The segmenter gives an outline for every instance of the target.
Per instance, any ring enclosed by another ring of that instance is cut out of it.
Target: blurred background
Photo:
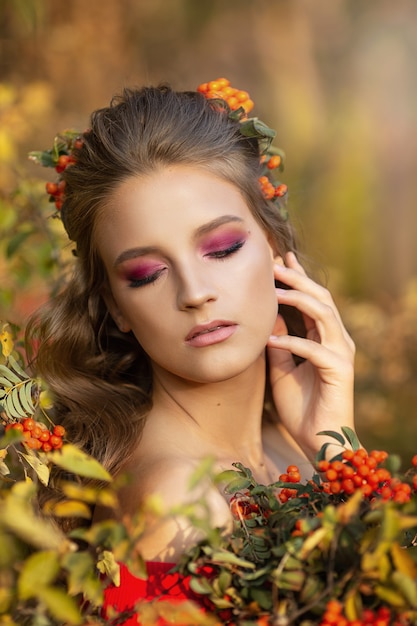
[[[286,151],[287,159],[283,180],[290,188],[290,213],[300,233],[301,247],[335,295],[344,319],[358,346],[356,396],[358,432],[365,445],[400,453],[406,461],[417,451],[417,5],[414,0],[366,2],[359,0],[105,0],[0,0],[0,317],[23,327],[28,315],[49,295],[62,265],[71,254],[58,220],[48,219],[53,212],[44,192],[45,180],[54,180],[54,174],[28,161],[27,151],[51,147],[55,133],[66,128],[86,129],[90,111],[107,104],[124,86],[168,82],[178,89],[195,89],[199,84],[225,75],[233,85],[249,91],[256,104],[254,113],[278,131],[276,143]]]

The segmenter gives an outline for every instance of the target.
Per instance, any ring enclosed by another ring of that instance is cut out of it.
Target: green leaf
[[[361,446],[357,436],[356,434],[351,428],[347,427],[342,427],[341,429],[344,435],[354,451],[358,450]]]
[[[33,381],[29,380],[27,383],[23,384],[19,387],[19,400],[22,407],[28,415],[33,415],[35,411],[35,408],[32,401],[32,391]]]
[[[97,563],[97,568],[99,572],[105,575],[112,581],[114,585],[118,587],[120,584],[120,568],[114,557],[113,553],[105,549]]]
[[[43,485],[48,486],[49,482],[50,472],[48,465],[40,459],[38,455],[31,451],[27,453],[21,453],[21,455],[30,466],[35,472],[40,481]]]
[[[18,537],[30,545],[43,550],[47,550],[51,549],[63,552],[71,546],[66,537],[57,527],[49,521],[36,515],[33,510],[32,501],[36,493],[36,486],[30,481],[19,481],[8,491],[7,496],[3,499],[0,514],[0,523],[5,528],[13,535]]]
[[[341,445],[345,445],[345,438],[338,432],[337,431],[325,430],[326,431],[321,431],[316,434],[319,436],[328,436],[338,441]]]
[[[26,416],[25,412],[20,404],[18,387],[14,387],[7,395],[5,399],[4,406],[6,413],[11,420],[16,419],[14,418],[20,419]]]
[[[9,383],[8,386],[12,386],[14,384],[22,382],[22,379],[15,374],[11,369],[4,365],[0,365],[0,376],[2,376],[2,378],[6,379],[7,383]]]
[[[19,232],[9,240],[8,244],[6,248],[6,258],[9,259],[14,255],[29,236],[33,234],[33,229],[29,229],[31,230],[26,230]]]
[[[89,478],[111,482],[112,480],[110,475],[99,462],[72,444],[65,444],[61,449],[48,454],[48,458],[56,465],[77,475]]]
[[[27,378],[29,378],[27,372],[24,371],[14,357],[10,354],[8,357],[8,363],[15,372],[20,376],[23,381]]]
[[[203,595],[207,595],[212,593],[213,591],[212,587],[208,579],[204,578],[191,578],[190,583],[190,587],[195,593]]]
[[[50,587],[40,588],[37,595],[42,602],[44,603],[51,614],[58,621],[72,626],[76,626],[83,623],[83,618],[80,613],[77,603],[63,590]]]
[[[254,563],[248,561],[240,558],[232,552],[225,551],[223,552],[214,552],[211,556],[211,560],[218,563],[226,563],[235,565],[241,567],[250,569],[254,569],[256,567]]]
[[[21,599],[26,600],[37,596],[40,587],[49,585],[55,581],[59,572],[60,567],[57,552],[49,550],[37,552],[28,557],[24,562],[18,581],[18,592]]]
[[[224,491],[228,494],[248,488],[252,483],[253,482],[249,479],[241,476],[237,476],[239,477],[233,479],[225,488]]]
[[[400,571],[397,571],[393,573],[391,578],[397,588],[406,600],[408,604],[415,609],[417,606],[417,588],[415,579]]]

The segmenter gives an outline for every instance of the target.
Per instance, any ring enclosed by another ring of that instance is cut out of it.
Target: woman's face
[[[232,184],[202,169],[190,166],[173,166],[164,168],[144,177],[133,177],[121,183],[110,197],[98,222],[96,232],[98,249],[107,271],[111,293],[105,296],[111,314],[121,330],[127,332],[131,330],[151,360],[154,370],[195,382],[214,382],[232,378],[263,358],[264,349],[275,322],[277,310],[273,271],[273,251],[264,232],[255,220],[237,188]]]

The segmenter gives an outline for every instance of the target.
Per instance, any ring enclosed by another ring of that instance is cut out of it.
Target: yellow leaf
[[[362,612],[362,603],[360,594],[355,590],[348,594],[345,600],[344,607],[346,617],[349,621],[353,621],[358,620]]]
[[[49,454],[48,457],[52,462],[60,467],[76,474],[77,475],[99,480],[103,480],[107,482],[113,481],[110,475],[99,462],[72,444],[65,444],[62,448]]]
[[[7,359],[10,355],[13,350],[14,345],[12,335],[9,329],[8,331],[9,326],[6,322],[0,330],[0,344],[2,353]]]
[[[59,572],[60,567],[57,553],[53,551],[40,551],[29,556],[24,562],[18,581],[18,592],[21,599],[26,600],[37,596],[39,587],[46,586],[54,582]]]
[[[109,577],[113,583],[117,588],[120,584],[120,568],[114,557],[113,553],[105,550],[102,554],[102,556],[97,563],[97,567],[100,573],[104,574]]]
[[[89,507],[84,503],[79,501],[71,500],[65,500],[56,503],[53,507],[52,510],[53,515],[60,517],[78,517],[86,519],[91,519],[91,511]]]
[[[403,548],[396,542],[391,545],[391,553],[393,560],[395,566],[397,570],[405,574],[413,579],[417,576],[417,568],[415,562],[407,552],[407,549]]]

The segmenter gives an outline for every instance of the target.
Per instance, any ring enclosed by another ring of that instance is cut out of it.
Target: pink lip
[[[189,333],[185,339],[186,343],[194,347],[203,347],[222,342],[229,338],[237,330],[237,325],[232,322],[221,320],[216,320],[207,324],[195,326]]]

